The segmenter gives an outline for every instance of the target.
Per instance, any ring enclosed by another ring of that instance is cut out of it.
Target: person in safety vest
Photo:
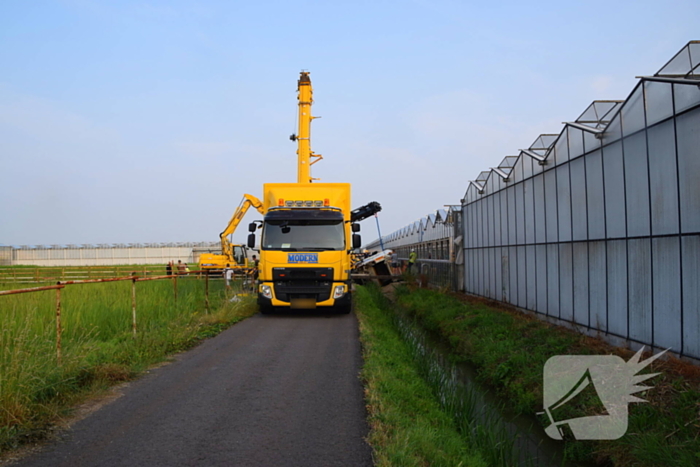
[[[416,261],[417,257],[417,255],[414,249],[410,252],[408,260],[408,274],[412,273],[412,269]]]

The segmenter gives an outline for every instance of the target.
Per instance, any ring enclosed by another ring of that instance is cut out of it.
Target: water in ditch
[[[459,429],[487,458],[487,463],[492,466],[545,467],[555,466],[590,467],[593,463],[581,463],[563,462],[563,445],[547,436],[538,420],[533,416],[517,415],[511,412],[476,381],[473,370],[466,365],[453,363],[446,357],[447,352],[443,345],[422,329],[409,318],[395,312],[397,329],[410,346],[426,380],[434,388],[441,403],[446,410],[453,415]]]

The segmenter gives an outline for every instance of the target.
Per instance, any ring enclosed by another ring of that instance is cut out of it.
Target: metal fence
[[[57,281],[55,285],[46,285],[37,287],[6,290],[0,290],[0,297],[19,294],[38,293],[50,290],[55,290],[55,300],[54,304],[55,314],[55,336],[57,362],[61,364],[62,352],[62,337],[64,330],[62,320],[64,309],[61,298],[62,289],[68,286],[73,287],[80,285],[125,281],[131,281],[131,321],[130,325],[132,334],[136,338],[138,329],[136,283],[140,282],[158,280],[168,280],[172,282],[174,298],[178,299],[178,280],[196,280],[203,283],[204,291],[204,308],[206,313],[210,313],[210,279],[207,271],[196,271],[197,274],[183,276],[178,274],[146,277],[141,277],[135,272],[126,277],[116,277],[96,279],[72,280],[65,280]]]
[[[618,343],[668,348],[681,355],[700,359],[700,184],[700,58],[700,40],[689,43],[653,76],[642,77],[627,99],[618,101],[594,101],[574,122],[567,122],[559,134],[541,134],[531,146],[503,159],[501,164],[471,180],[461,203],[463,235],[444,236],[457,245],[463,240],[464,291],[508,303]],[[413,233],[410,249],[428,243]],[[398,232],[420,230],[413,224]],[[394,239],[410,237],[395,234]]]

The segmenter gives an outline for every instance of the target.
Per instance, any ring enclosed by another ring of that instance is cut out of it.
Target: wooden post
[[[208,315],[209,312],[209,270],[205,270],[205,310]]]
[[[174,298],[175,302],[177,302],[178,294],[177,286],[178,278],[177,273],[174,273],[173,277],[174,291]]]
[[[57,361],[58,365],[61,365],[62,357],[62,351],[61,338],[62,334],[61,317],[61,288],[57,288],[56,291],[56,343]]]
[[[132,280],[132,329],[133,337],[136,338],[137,329],[136,318],[136,276],[134,276]]]

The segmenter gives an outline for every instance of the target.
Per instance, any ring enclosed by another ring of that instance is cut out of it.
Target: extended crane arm
[[[226,255],[229,259],[233,257],[233,246],[229,238],[233,234],[250,207],[252,206],[262,214],[264,213],[262,202],[257,198],[248,194],[244,194],[243,198],[224,231],[220,234],[222,249],[222,254]]]

